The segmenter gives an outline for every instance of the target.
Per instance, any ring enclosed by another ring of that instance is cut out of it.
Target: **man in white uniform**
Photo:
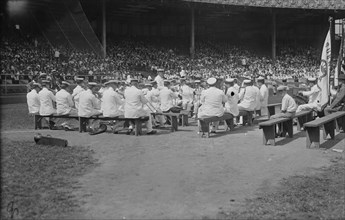
[[[227,98],[223,91],[220,89],[216,87],[217,79],[215,78],[208,78],[207,83],[211,87],[204,91],[204,92],[201,96],[201,102],[203,103],[201,107],[199,108],[198,117],[199,118],[207,117],[211,117],[215,116],[219,117],[223,116],[224,112],[224,110],[223,103],[227,103]],[[210,131],[214,134],[219,124],[219,122],[214,122],[212,127]]]
[[[255,90],[256,96],[255,100],[256,100],[255,112],[253,113],[258,114],[258,111],[262,110],[261,109],[261,98],[262,100],[260,90],[256,85],[252,85],[253,89]]]
[[[32,90],[28,93],[26,97],[27,97],[27,101],[28,109],[30,114],[37,114],[39,113],[40,105],[40,101],[38,93],[41,89],[41,85],[38,83],[33,83],[32,86]]]
[[[255,90],[251,85],[251,80],[246,79],[245,81],[244,79],[244,89],[242,89],[239,95],[239,97],[241,101],[238,105],[239,111],[254,111],[257,103],[256,104],[256,100],[257,94]]]
[[[232,78],[229,78],[225,80],[225,84],[228,89],[226,95],[228,100],[225,104],[225,111],[232,114],[232,115],[236,117],[239,113],[238,106],[239,97],[238,93],[238,89],[234,87],[234,81],[236,81]]]
[[[164,70],[162,69],[158,69],[157,71],[157,75],[154,80],[157,84],[157,87],[159,90],[163,88],[164,87],[164,83],[163,74]]]
[[[179,92],[182,97],[182,108],[185,109],[191,109],[194,97],[194,88],[193,90],[190,86],[186,85],[186,81],[183,77],[181,80],[180,78],[181,86],[180,84]]]
[[[54,103],[56,100],[55,96],[52,91],[49,90],[50,85],[50,81],[48,80],[43,80],[41,81],[42,85],[42,90],[38,93],[40,102],[40,105],[39,114],[43,116],[48,116],[56,113],[56,109],[54,107]],[[49,121],[49,125],[50,129],[55,129],[54,124],[59,121],[57,120],[50,120],[49,118],[45,118],[45,120]]]
[[[77,109],[78,109],[79,98],[79,94],[84,91],[85,91],[85,83],[83,78],[76,78],[76,81],[77,85],[73,90],[72,97],[74,100],[76,110]]]
[[[197,116],[198,110],[201,104],[201,97],[202,93],[206,90],[201,86],[201,81],[199,80],[195,80],[196,87],[194,92],[195,94],[194,98],[193,117],[191,118],[196,118]]]
[[[77,111],[74,107],[74,102],[73,104],[72,96],[67,90],[70,85],[71,84],[65,81],[62,81],[61,85],[61,89],[56,93],[56,98],[57,114],[60,115],[77,115]],[[63,123],[61,125],[67,130],[72,130],[74,126],[72,126],[73,121],[76,126],[75,120],[71,119],[62,119]]]
[[[167,112],[171,111],[174,107],[174,106],[173,102],[175,101],[173,100],[178,98],[178,95],[174,92],[171,90],[170,86],[170,82],[168,81],[164,81],[164,86],[160,91],[159,100],[160,98],[160,108],[163,112]]]
[[[111,80],[107,82],[106,81],[105,86],[108,87],[104,90],[102,98],[102,104],[103,116],[106,117],[111,117],[124,116],[124,112],[119,108],[124,104],[124,102],[121,98],[121,97],[116,91],[117,88],[119,83],[117,80]],[[123,121],[116,121],[114,125],[113,126],[113,131],[114,133],[118,133],[117,129],[123,127],[124,123]]]
[[[134,79],[131,79],[131,86],[126,89],[124,93],[125,99],[125,117],[128,118],[136,118],[145,116],[149,116],[149,120],[145,122],[147,130],[147,134],[149,135],[157,133],[157,131],[153,130],[152,127],[152,121],[150,112],[146,111],[143,107],[148,101],[147,100],[142,92],[142,91],[137,88],[138,84],[138,80]],[[130,125],[133,127],[130,127],[128,134],[130,134],[133,130],[134,125]]]
[[[309,97],[309,100],[307,104],[305,104],[299,105],[296,111],[297,112],[298,112],[306,110],[312,110],[321,111],[320,96],[321,93],[316,81],[316,78],[309,78],[308,80],[310,87],[311,85],[311,90],[309,91],[300,91],[297,93],[303,94],[301,95]]]
[[[95,94],[96,94],[98,90],[98,86],[97,83],[93,82],[89,82],[86,91],[80,93],[79,95],[78,116],[80,117],[84,117],[88,118],[92,116],[101,115],[102,113],[100,109],[101,109],[101,101],[97,98]],[[90,127],[91,131],[95,131],[99,129],[99,120],[90,120]]]
[[[268,104],[268,100],[269,92],[267,86],[265,85],[265,81],[263,77],[259,77],[258,80],[258,85],[260,89],[261,99],[261,116],[268,116],[268,107],[267,109]]]

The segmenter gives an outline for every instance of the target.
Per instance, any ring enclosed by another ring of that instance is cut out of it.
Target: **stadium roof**
[[[345,0],[183,0],[189,2],[199,2],[203,3],[222,4],[229,5],[244,6],[261,7],[284,8],[308,9],[317,9],[340,10],[345,10]]]

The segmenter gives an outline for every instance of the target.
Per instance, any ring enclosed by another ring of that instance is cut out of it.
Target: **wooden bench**
[[[343,130],[345,126],[345,111],[339,111],[315,120],[309,122],[304,124],[304,131],[305,129],[307,135],[306,140],[306,147],[310,149],[313,143],[316,149],[320,147],[320,127],[324,128],[323,129],[323,138],[326,139],[328,134],[330,135],[331,139],[334,139],[335,134],[335,130],[339,131],[340,126]]]
[[[243,125],[247,124],[246,123],[250,126],[252,125],[253,121],[253,117],[254,111],[245,111],[241,110],[240,112],[239,110],[239,115],[236,117],[242,116],[243,118]]]
[[[271,103],[273,104],[269,104],[267,105],[268,111],[268,115],[269,117],[275,114],[275,109],[277,106],[281,106],[281,103]]]
[[[297,113],[296,113],[294,117],[290,118],[286,118],[270,119],[270,120],[259,123],[259,128],[264,130],[263,131],[263,142],[266,146],[268,141],[271,145],[275,145],[276,127],[277,124],[282,124],[282,135],[284,138],[287,132],[292,139],[293,135],[293,118],[297,118],[297,130],[301,130],[302,126],[303,127],[304,123],[308,122],[312,120],[312,111],[302,111]]]
[[[90,119],[106,121],[114,121],[112,120],[121,121],[134,121],[135,125],[135,135],[137,136],[142,134],[142,123],[143,123],[149,120],[149,116],[147,116],[136,118],[127,118],[119,116],[117,117],[105,117],[101,115],[97,116],[88,117],[79,117],[79,132],[86,132],[87,129],[86,128]]]
[[[264,145],[268,145],[266,144],[269,143],[272,145],[275,145],[276,127],[277,124],[282,124],[282,136],[285,137],[287,132],[290,138],[294,137],[293,136],[293,119],[291,118],[279,118],[275,119],[271,119],[267,121],[259,123],[259,128],[262,129],[263,129],[263,141]]]
[[[209,138],[210,134],[210,127],[209,127],[211,122],[216,122],[225,120],[229,120],[231,119],[232,124],[233,122],[232,118],[233,119],[234,118],[232,114],[228,113],[224,113],[224,115],[220,117],[215,116],[206,118],[196,118],[199,120],[201,129],[200,135],[201,133],[200,137],[205,137],[206,134],[206,138]]]
[[[46,117],[50,118],[48,119],[57,118],[63,118],[74,119],[79,120],[79,117],[76,115],[60,115],[54,114],[45,116],[37,114],[35,114],[34,117],[34,122],[35,130],[43,128],[42,127],[42,119]]]
[[[174,132],[174,131],[178,131],[178,119],[180,118],[181,114],[179,113],[168,112],[164,113],[160,112],[159,112],[150,113],[154,116],[157,115],[161,115],[169,117],[171,124],[171,131]],[[184,123],[183,119],[183,115],[182,118],[182,124]],[[188,114],[187,117],[188,119]]]

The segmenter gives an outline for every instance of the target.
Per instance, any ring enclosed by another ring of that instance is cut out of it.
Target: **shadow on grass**
[[[334,139],[325,140],[325,142],[323,142],[320,146],[320,148],[325,149],[329,149],[333,147],[339,143],[339,142],[344,141],[345,137],[345,133],[337,133],[339,134],[335,135]],[[320,138],[322,138],[321,136]]]
[[[300,132],[293,134],[293,136],[291,139],[288,135],[280,140],[279,139],[276,143],[276,147],[277,146],[285,145],[299,138],[306,138],[306,133],[304,131],[300,131]]]

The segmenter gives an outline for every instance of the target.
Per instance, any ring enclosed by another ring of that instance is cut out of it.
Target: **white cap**
[[[235,81],[235,79],[233,78],[228,78],[224,80],[226,81],[224,82],[231,83]]]
[[[91,86],[97,86],[97,83],[95,82],[88,82],[88,85]]]
[[[196,80],[193,82],[197,83],[201,83],[201,81],[200,80]]]
[[[217,81],[217,79],[213,77],[211,79],[210,77],[207,81],[208,84],[210,85],[214,85]]]
[[[116,84],[120,82],[117,80],[110,80],[104,83],[104,85],[106,85],[112,83],[116,83]]]
[[[85,78],[78,77],[77,76],[76,81],[83,81],[84,79]]]
[[[265,79],[265,78],[261,76],[256,79],[259,81],[264,81]]]
[[[163,72],[165,70],[163,69],[157,69],[157,72]]]
[[[278,87],[277,90],[278,91],[286,91],[288,87],[286,86],[282,86],[282,85]]]
[[[307,81],[314,82],[316,81],[316,78],[312,77],[307,79],[309,80]]]
[[[247,84],[251,83],[251,80],[249,79],[245,79],[243,82]]]
[[[68,86],[70,85],[70,83],[66,81],[62,81],[61,84],[64,84]]]

